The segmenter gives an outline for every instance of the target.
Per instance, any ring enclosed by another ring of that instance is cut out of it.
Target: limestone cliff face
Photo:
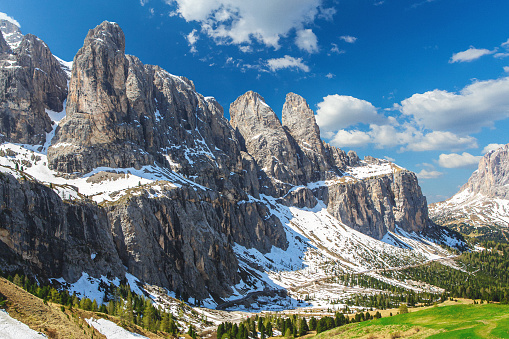
[[[111,277],[122,276],[125,271],[118,257],[108,225],[108,218],[105,212],[94,204],[83,202],[65,202],[51,189],[41,184],[17,179],[11,175],[0,173],[0,246],[3,252],[0,258],[3,268],[20,266],[44,278],[56,278],[63,277],[68,281],[75,281],[81,277],[82,272],[87,272],[91,275],[98,277],[102,275]]]
[[[328,211],[339,220],[353,228],[376,239],[380,239],[389,231],[394,231],[396,225],[408,232],[422,232],[430,223],[427,213],[426,198],[423,196],[414,173],[406,170],[399,170],[392,174],[358,181],[334,184],[316,193],[327,202]]]
[[[180,188],[164,192],[165,196],[158,199],[151,199],[144,195],[109,205],[107,209],[116,246],[125,266],[129,267],[129,272],[146,282],[185,292],[202,299],[210,294],[214,297],[226,298],[233,292],[230,287],[240,282],[238,261],[232,249],[235,242],[248,248],[256,248],[265,254],[274,246],[287,248],[286,237],[281,225],[274,227],[279,221],[269,214],[267,209],[264,205],[253,203],[245,203],[238,205],[212,192],[198,192],[190,188]]]
[[[2,21],[0,35],[7,34],[11,39],[11,45],[2,37],[0,41],[0,132],[5,140],[22,143],[41,144],[46,141],[46,133],[50,132],[52,128],[50,119],[45,110],[47,109],[58,112],[62,111],[67,92],[67,77],[60,64],[51,53],[46,44],[34,35],[29,34],[22,36],[17,26]],[[12,50],[12,46],[18,47]]]
[[[264,99],[257,93],[250,91],[239,97],[230,107],[231,125],[235,129],[242,139],[242,144],[245,149],[255,160],[263,172],[270,178],[274,179],[273,184],[280,186],[298,185],[307,181],[301,165],[301,160],[298,156],[296,146],[290,139],[288,134],[283,127],[273,110],[266,104]]]

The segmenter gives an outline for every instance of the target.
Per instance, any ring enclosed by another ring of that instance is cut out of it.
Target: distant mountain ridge
[[[448,254],[436,244],[464,247],[460,235],[436,225],[429,219],[426,200],[422,194],[415,174],[388,161],[367,157],[362,160],[352,151],[347,153],[322,141],[313,113],[303,98],[293,93],[287,94],[281,121],[260,95],[250,91],[240,96],[230,107],[231,122],[225,119],[222,108],[215,99],[197,93],[192,80],[171,74],[157,66],[145,65],[136,57],[125,54],[125,36],[116,23],[104,22],[88,32],[83,45],[74,58],[69,79],[65,68],[40,39],[27,33],[13,50],[0,35],[0,83],[5,86],[0,102],[0,131],[3,143],[0,147],[0,249],[0,268],[9,271],[19,268],[43,278],[62,278],[71,284],[86,276],[107,280],[132,275],[142,282],[163,287],[175,293],[206,301],[211,305],[255,291],[285,288],[286,283],[272,273],[284,270],[291,274],[312,276],[326,273],[321,264],[335,262],[338,269],[346,272],[387,265],[402,260],[417,261]]]
[[[430,214],[433,220],[442,225],[448,225],[456,228],[462,225],[478,228],[487,227],[492,232],[493,227],[498,228],[502,233],[502,239],[507,239],[507,233],[509,226],[509,143],[495,150],[491,151],[484,155],[480,161],[477,170],[473,172],[467,183],[463,185],[457,194],[445,201],[430,205]]]

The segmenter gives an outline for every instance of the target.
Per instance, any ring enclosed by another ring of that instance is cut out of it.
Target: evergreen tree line
[[[275,335],[278,331],[281,337],[292,338],[304,336],[310,331],[315,331],[319,333],[354,322],[359,322],[381,318],[381,314],[378,311],[374,314],[358,312],[351,320],[342,313],[336,312],[334,317],[326,316],[319,319],[311,317],[308,322],[306,318],[298,315],[292,315],[288,317],[274,316],[263,317],[258,315],[247,319],[237,325],[229,322],[225,322],[220,324],[217,329],[217,339],[248,339],[257,338],[264,339]]]
[[[509,244],[505,244],[490,242],[485,242],[480,244],[485,250],[473,252],[466,252],[460,255],[457,259],[460,264],[468,270],[464,271],[459,270],[436,263],[432,263],[424,266],[406,269],[399,272],[386,272],[386,275],[400,279],[408,278],[425,282],[445,289],[451,297],[475,299],[505,303],[509,303]]]
[[[369,308],[382,309],[382,310],[399,307],[400,304],[404,303],[409,306],[415,306],[419,304],[422,306],[429,306],[438,301],[446,301],[449,295],[441,294],[443,295],[425,292],[417,292],[407,290],[401,293],[379,293],[372,295],[358,294],[346,300],[345,304],[349,306],[360,306]]]

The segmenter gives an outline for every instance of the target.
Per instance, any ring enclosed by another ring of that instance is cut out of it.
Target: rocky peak
[[[34,144],[40,144],[46,142],[46,134],[52,130],[51,120],[45,110],[47,109],[58,112],[62,111],[67,92],[67,76],[45,43],[34,35],[30,34],[23,36],[19,33],[19,28],[10,22],[3,21],[2,36],[12,37],[18,33],[21,39],[15,43],[18,47],[14,49],[11,42],[10,49],[0,40],[0,50],[3,52],[0,65],[0,131],[9,141]]]
[[[230,115],[231,119],[230,123],[240,136],[243,141],[243,146],[246,150],[255,160],[260,168],[266,173],[268,177],[275,179],[275,181],[294,185],[302,183],[302,172],[295,146],[290,140],[280,121],[272,109],[268,106],[263,98],[257,93],[250,91],[239,97],[230,106]]]
[[[496,198],[509,199],[509,143],[495,150],[488,152],[480,161],[477,170],[472,175],[466,184],[462,187],[462,191],[466,189],[474,193],[479,193],[490,198]]]
[[[123,32],[119,25],[116,23],[105,21],[93,29],[89,30],[84,42],[84,47],[88,45],[101,44],[107,46],[109,49],[116,50],[122,53],[125,53],[125,37]]]
[[[17,48],[21,42],[23,38],[23,34],[21,32],[19,27],[13,23],[7,20],[0,20],[0,30],[3,34],[4,38],[7,43],[11,48],[13,50]]]
[[[290,133],[302,149],[308,149],[323,155],[323,145],[320,136],[320,131],[315,119],[314,112],[309,107],[305,99],[299,95],[292,93],[287,93],[286,100],[282,112],[282,122],[283,126],[287,127]]]

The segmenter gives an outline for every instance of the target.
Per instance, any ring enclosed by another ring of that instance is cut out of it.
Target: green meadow
[[[319,334],[314,338],[367,338],[371,339],[380,338],[445,338],[449,339],[460,338],[509,338],[509,305],[491,304],[471,304],[469,305],[455,305],[435,307],[422,310],[411,310],[412,312],[360,323],[350,324]]]

